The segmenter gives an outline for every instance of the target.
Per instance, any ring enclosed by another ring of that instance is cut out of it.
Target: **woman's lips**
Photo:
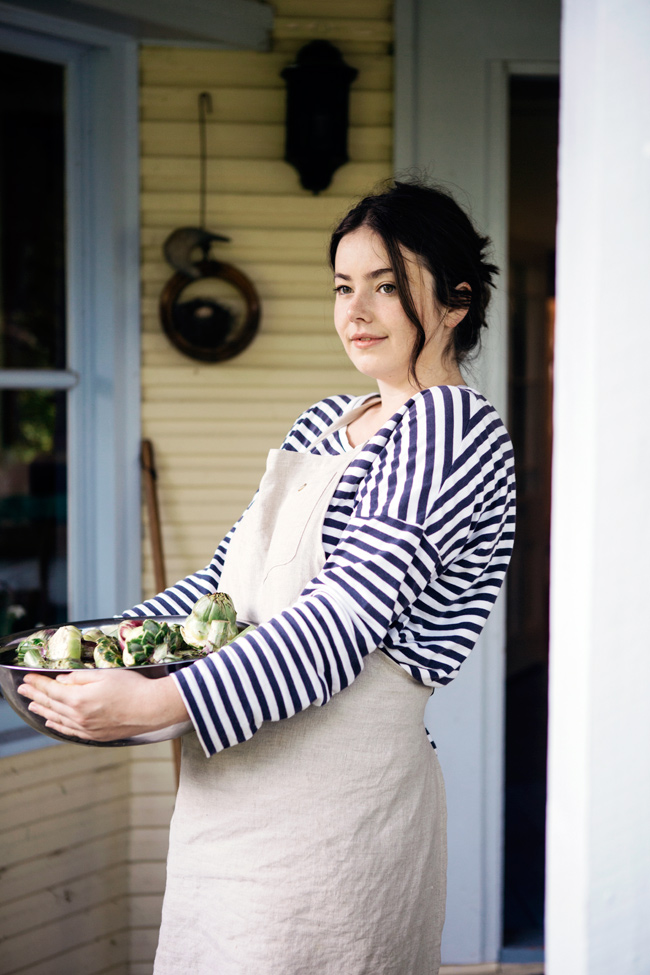
[[[351,342],[356,348],[369,348],[377,345],[385,340],[385,337],[380,337],[368,335],[358,335],[352,337]]]

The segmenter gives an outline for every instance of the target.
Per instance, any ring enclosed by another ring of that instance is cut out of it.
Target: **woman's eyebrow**
[[[374,279],[388,273],[392,275],[393,271],[390,267],[376,269],[363,276],[367,279]],[[348,281],[351,280],[351,277],[340,272],[335,272],[334,277],[337,278],[341,278]]]

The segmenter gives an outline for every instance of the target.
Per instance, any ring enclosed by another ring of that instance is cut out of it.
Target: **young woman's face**
[[[361,373],[394,387],[410,389],[409,366],[416,335],[415,329],[401,305],[390,260],[380,237],[368,227],[363,226],[341,238],[336,254],[334,282],[336,294],[334,317],[337,332],[351,361]],[[427,386],[427,376],[441,364],[450,333],[441,323],[442,315],[434,300],[434,284],[432,274],[420,266],[413,252],[403,250],[413,300],[426,334],[426,343],[418,359],[417,367],[418,379]]]

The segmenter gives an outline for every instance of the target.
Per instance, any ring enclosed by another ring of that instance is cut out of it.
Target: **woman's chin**
[[[365,376],[378,382],[384,382],[394,385],[400,385],[401,380],[407,383],[408,370],[401,371],[395,369],[395,363],[387,362],[387,356],[374,353],[372,349],[364,350],[353,349],[347,352],[349,359],[358,372]]]

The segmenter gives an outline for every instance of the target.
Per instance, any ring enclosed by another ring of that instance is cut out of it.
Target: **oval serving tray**
[[[36,731],[59,741],[97,747],[115,747],[154,743],[179,737],[193,729],[190,720],[161,729],[135,736],[106,742],[88,741],[76,737],[63,735],[46,727],[44,718],[28,710],[29,700],[16,692],[26,673],[39,673],[55,679],[59,674],[72,672],[67,668],[46,670],[7,663],[15,654],[18,644],[36,630],[49,627],[34,627],[23,632],[11,634],[0,639],[0,688],[5,699],[22,720]],[[154,679],[167,676],[177,670],[192,664],[192,659],[170,663],[152,664],[123,668]],[[66,624],[53,624],[52,626],[74,625],[81,629],[114,625],[122,620],[110,617]],[[184,623],[188,616],[156,616],[151,618],[159,622]],[[249,624],[238,621],[241,630]],[[119,673],[122,668],[116,668],[114,672]]]

